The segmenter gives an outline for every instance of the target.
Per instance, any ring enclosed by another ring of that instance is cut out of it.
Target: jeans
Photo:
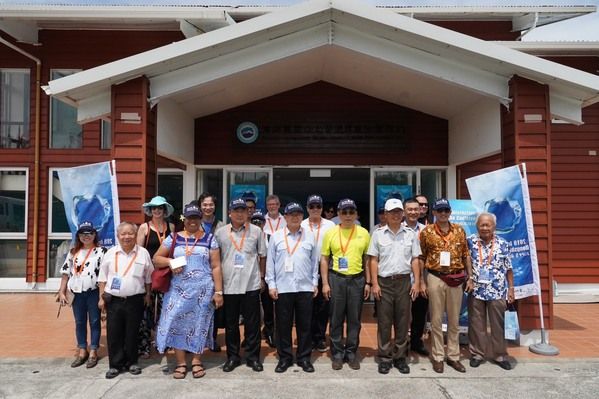
[[[98,307],[99,295],[99,289],[95,289],[75,294],[72,307],[75,320],[76,330],[77,347],[81,349],[87,349],[87,323],[89,318],[91,341],[90,350],[98,350],[99,344],[101,333],[100,311]]]

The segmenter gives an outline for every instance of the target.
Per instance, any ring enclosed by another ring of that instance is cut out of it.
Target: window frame
[[[55,150],[80,150],[84,148],[83,141],[83,136],[84,132],[83,125],[80,125],[81,129],[81,147],[52,147],[53,137],[53,122],[54,112],[53,107],[54,101],[61,101],[50,97],[49,102],[48,138],[48,149]],[[50,80],[54,80],[52,79],[53,73],[57,72],[68,73],[65,77],[82,71],[82,69],[70,68],[51,68],[49,71]]]
[[[0,167],[0,172],[7,171],[25,171],[25,215],[24,232],[0,232],[0,240],[27,240],[28,236],[28,229],[29,195],[29,167]]]
[[[112,128],[112,124],[110,120],[101,119],[100,122],[100,149],[103,150],[111,150],[113,146]],[[105,146],[104,135],[105,126],[106,124],[110,125],[110,135],[111,137],[109,146]]]
[[[19,72],[26,73],[29,79],[28,94],[28,103],[26,108],[25,106],[25,112],[24,116],[27,121],[27,136],[29,141],[26,147],[19,147],[15,148],[7,147],[0,147],[1,150],[19,150],[27,149],[31,147],[30,143],[32,138],[31,135],[31,87],[32,89],[31,78],[32,74],[30,68],[0,68],[0,73],[5,72]]]

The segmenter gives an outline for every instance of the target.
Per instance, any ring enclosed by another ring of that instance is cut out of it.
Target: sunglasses
[[[82,232],[78,234],[80,235],[78,236],[83,237],[90,237],[96,234],[93,232]]]
[[[320,205],[309,205],[309,209],[320,209],[323,207]]]
[[[443,209],[439,209],[435,212],[440,213],[450,213],[451,211],[450,209],[446,208],[441,208]]]
[[[352,215],[356,213],[356,211],[352,209],[348,210],[343,210],[339,212],[343,215]]]

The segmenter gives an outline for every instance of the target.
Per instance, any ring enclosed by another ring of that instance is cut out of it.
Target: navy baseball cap
[[[96,232],[96,230],[93,226],[92,222],[88,221],[82,221],[78,226],[77,234],[81,233],[90,232]]]
[[[263,210],[258,209],[252,214],[250,219],[251,219],[252,222],[259,220],[263,222],[265,222],[265,217],[262,211]]]
[[[284,211],[284,214],[290,214],[295,212],[299,212],[303,214],[303,210],[302,206],[299,203],[293,202],[286,204]]]
[[[356,204],[355,203],[352,199],[347,198],[339,201],[337,208],[339,212],[340,211],[346,209],[352,209],[356,210],[357,208]]]
[[[443,209],[447,209],[451,210],[451,207],[449,201],[445,198],[438,198],[434,203],[432,208],[435,212],[436,211]]]
[[[321,196],[316,194],[312,194],[314,195],[310,195],[307,200],[307,206],[314,205],[323,205],[323,200]]]
[[[184,208],[183,215],[186,218],[194,216],[198,217],[202,217],[202,213],[200,209],[197,204],[189,203],[191,204],[187,204]]]
[[[252,191],[245,191],[247,192],[243,192],[240,198],[244,200],[245,201],[252,201],[255,203],[257,203],[257,195]]]
[[[233,210],[238,209],[247,209],[246,200],[242,198],[236,198],[238,199],[233,199],[229,204],[229,209]]]

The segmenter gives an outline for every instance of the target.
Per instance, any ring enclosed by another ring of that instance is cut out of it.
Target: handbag
[[[157,268],[152,272],[151,277],[151,286],[153,291],[165,293],[169,290],[170,286],[170,282],[172,277],[172,271],[170,267],[165,267],[163,268]],[[174,250],[176,243],[176,233],[171,234],[172,242],[169,254],[169,258],[173,256]]]
[[[518,318],[518,313],[511,304],[505,312],[504,323],[504,338],[508,340],[517,340],[520,334]]]

